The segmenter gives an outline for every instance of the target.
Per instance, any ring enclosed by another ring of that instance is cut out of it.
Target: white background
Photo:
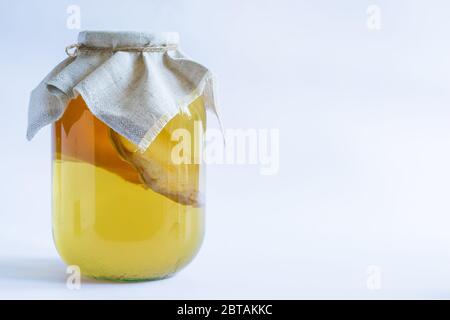
[[[448,39],[450,6],[448,1],[391,0],[239,1],[13,1],[0,0],[0,135],[2,142],[0,166],[0,298],[143,298],[158,299],[181,298],[266,298],[450,298],[450,45]],[[53,66],[65,58],[64,47],[75,42],[78,31],[66,28],[67,7],[72,4],[80,5],[82,29],[103,30],[180,31],[182,50],[212,69],[218,79],[221,112],[225,128],[280,129],[280,169],[277,175],[261,176],[257,165],[216,165],[208,167],[207,233],[201,252],[191,264],[172,279],[145,283],[125,284],[105,283],[84,279],[80,290],[71,291],[66,288],[65,266],[59,259],[52,243],[50,201],[50,130],[45,127],[31,143],[25,140],[29,93]],[[381,8],[381,31],[372,31],[367,26],[367,7],[374,4]],[[372,264],[381,270],[381,287],[376,291],[367,286],[368,269]]]

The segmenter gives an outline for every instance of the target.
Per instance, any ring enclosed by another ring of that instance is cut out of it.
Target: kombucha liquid
[[[70,102],[63,117],[53,124],[53,235],[56,247],[63,260],[69,265],[78,265],[83,275],[101,279],[124,281],[136,281],[163,278],[172,274],[184,266],[195,256],[203,239],[204,227],[204,211],[202,206],[195,206],[179,203],[145,185],[137,169],[120,155],[111,142],[111,129],[93,115],[80,96]],[[180,113],[168,123],[150,146],[146,153],[167,161],[167,170],[172,170],[189,175],[189,183],[203,192],[203,172],[200,164],[176,165],[170,162],[170,154],[175,142],[170,139],[171,132],[177,128],[185,128],[194,135],[194,122],[205,124],[206,117],[201,97],[189,105],[190,114]]]

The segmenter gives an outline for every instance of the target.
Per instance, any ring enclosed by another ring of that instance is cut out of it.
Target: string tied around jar
[[[77,43],[67,46],[65,49],[65,53],[70,57],[76,57],[79,52],[98,51],[110,52],[112,53],[121,51],[124,52],[164,52],[177,49],[177,44],[155,45],[136,46],[116,47],[101,47],[89,46],[82,44]]]

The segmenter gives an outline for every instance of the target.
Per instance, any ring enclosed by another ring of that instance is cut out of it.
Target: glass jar
[[[198,98],[189,106],[189,112],[180,112],[166,125],[144,153],[139,152],[136,146],[115,132],[91,113],[79,95],[69,103],[62,117],[52,124],[53,182],[53,236],[58,252],[67,264],[79,266],[83,275],[95,278],[122,281],[136,281],[162,278],[172,275],[192,260],[201,245],[204,231],[204,211],[200,194],[204,194],[204,170],[198,161],[181,162],[175,161],[173,155],[179,141],[174,140],[174,132],[181,127],[193,137],[192,149],[186,151],[190,159],[199,159],[203,139],[195,133],[197,125],[203,133],[206,120],[202,97]]]

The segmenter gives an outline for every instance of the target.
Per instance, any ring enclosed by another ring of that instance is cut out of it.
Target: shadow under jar
[[[206,119],[202,97],[198,98],[189,106],[189,112],[181,112],[169,121],[144,153],[138,151],[136,146],[115,132],[91,113],[79,95],[69,103],[62,117],[52,125],[53,183],[53,236],[58,252],[67,264],[79,266],[83,275],[99,279],[122,281],[137,281],[163,278],[171,275],[187,264],[195,256],[202,242],[204,230],[204,213],[203,204],[204,174],[202,166],[197,160],[202,149],[197,146],[203,143],[202,135]],[[191,161],[184,163],[174,159],[179,141],[173,140],[174,132],[180,128],[194,137],[192,146],[187,155]]]

